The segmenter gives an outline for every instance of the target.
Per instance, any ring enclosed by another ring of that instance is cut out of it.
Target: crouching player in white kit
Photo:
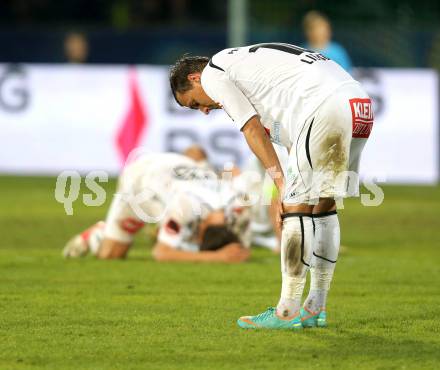
[[[211,109],[224,109],[243,133],[249,146],[272,176],[281,196],[279,207],[282,220],[281,255],[282,287],[280,299],[277,306],[255,316],[244,316],[237,321],[241,328],[295,329],[326,325],[326,300],[338,255],[340,240],[340,232],[335,202],[339,198],[357,195],[358,191],[357,171],[361,152],[372,128],[373,118],[370,98],[356,81],[338,65],[323,55],[290,44],[268,43],[223,50],[209,59],[205,57],[184,57],[176,62],[170,72],[170,83],[174,96],[180,105],[200,110],[207,115]],[[271,141],[285,146],[289,151],[287,170],[284,176]],[[311,285],[308,296],[302,306],[301,301],[307,273],[310,267]]]
[[[124,258],[129,250],[136,232],[140,230],[146,222],[159,222],[160,226],[152,256],[159,261],[179,261],[235,263],[245,261],[249,256],[250,236],[248,211],[241,206],[240,195],[229,186],[218,189],[219,182],[216,174],[200,166],[188,157],[179,154],[165,153],[147,155],[135,161],[127,166],[119,179],[118,188],[105,222],[101,221],[82,233],[73,237],[64,248],[63,255],[68,258],[84,256],[89,252],[102,259]]]

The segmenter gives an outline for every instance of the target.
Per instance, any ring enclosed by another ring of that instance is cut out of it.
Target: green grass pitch
[[[277,303],[280,287],[279,257],[264,250],[255,250],[250,262],[241,265],[159,264],[152,261],[149,249],[152,243],[144,236],[139,239],[126,261],[98,261],[91,258],[65,261],[61,257],[61,249],[67,238],[105,216],[107,206],[89,208],[74,202],[74,216],[66,217],[62,205],[54,200],[55,179],[1,177],[0,186],[0,369],[334,369],[434,369],[440,367],[440,187],[385,187],[385,201],[381,207],[363,207],[356,198],[345,202],[345,209],[340,211],[343,244],[349,247],[340,257],[328,304],[329,325],[328,329],[312,329],[296,332],[242,331],[235,325],[236,319],[243,314],[256,314]],[[112,181],[108,186],[107,205],[114,188]]]

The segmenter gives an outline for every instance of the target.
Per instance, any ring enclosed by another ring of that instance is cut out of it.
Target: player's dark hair
[[[183,93],[191,89],[192,86],[190,81],[188,79],[188,75],[192,73],[201,72],[205,67],[209,61],[209,57],[199,56],[192,56],[185,54],[177,60],[173,66],[171,66],[169,76],[170,84],[173,95],[177,102],[176,92]]]
[[[200,248],[201,251],[214,251],[219,249],[230,243],[240,242],[237,235],[230,230],[226,225],[211,225],[206,228]]]

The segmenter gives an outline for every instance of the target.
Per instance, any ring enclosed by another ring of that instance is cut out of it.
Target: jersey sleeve
[[[256,110],[243,93],[228,77],[227,73],[219,69],[214,68],[208,65],[203,71],[201,79],[202,86],[207,95],[217,103],[219,103],[225,111],[240,129],[254,116],[257,115]]]
[[[176,249],[191,250],[195,248],[191,245],[189,245],[192,234],[190,226],[193,220],[187,197],[182,193],[178,193],[173,196],[173,198],[168,205],[168,208],[160,225],[158,236],[158,241]]]
[[[168,216],[161,225],[159,230],[158,237],[158,241],[171,247],[177,249],[182,242],[184,237],[183,229],[183,225],[178,221]]]

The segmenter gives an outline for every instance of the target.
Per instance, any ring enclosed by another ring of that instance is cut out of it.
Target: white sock
[[[286,274],[282,274],[282,287],[281,296],[277,306],[277,314],[282,317],[286,317],[290,316],[294,314],[299,310],[301,306],[302,294],[304,289],[306,278],[300,278],[291,277]]]
[[[310,290],[307,298],[304,303],[304,307],[313,312],[317,312],[326,307],[326,302],[338,256],[340,243],[340,228],[338,218],[336,211],[325,214],[316,216],[313,219],[315,226],[314,248],[310,271],[311,279]]]
[[[299,311],[301,304],[301,299],[305,284],[307,271],[310,263],[312,253],[313,233],[313,225],[311,217],[296,213],[287,215],[283,222],[281,241],[281,261],[282,283],[281,296],[277,308],[277,314],[282,317],[286,317],[291,316]]]

